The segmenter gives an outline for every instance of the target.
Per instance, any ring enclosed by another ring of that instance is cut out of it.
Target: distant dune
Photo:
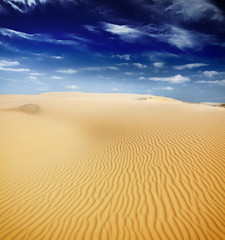
[[[201,104],[202,104],[215,107],[221,107],[225,108],[225,103],[221,103],[209,102],[201,102]]]
[[[177,239],[225,240],[225,109],[198,104],[189,104],[169,98],[126,94],[94,94],[69,92],[71,93],[53,93],[37,95],[0,95],[0,240],[7,240],[49,240],[110,239],[121,240],[126,239],[151,240],[166,239],[170,240]]]

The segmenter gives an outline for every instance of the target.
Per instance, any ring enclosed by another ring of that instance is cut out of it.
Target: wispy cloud
[[[72,74],[77,73],[77,70],[69,68],[67,69],[59,69],[55,72],[66,74]]]
[[[203,75],[209,78],[211,78],[218,75],[225,75],[225,72],[211,71],[205,71],[204,70]]]
[[[166,58],[176,58],[179,56],[177,55],[172,53],[166,52],[161,52],[153,51],[145,54],[151,59],[149,60],[156,61],[160,61],[163,57],[163,59]]]
[[[154,67],[159,68],[163,68],[164,66],[164,62],[154,62],[153,65]]]
[[[169,82],[173,84],[185,83],[186,82],[190,81],[190,78],[189,77],[185,77],[181,75],[175,75],[177,76],[167,77],[153,77],[149,78],[149,80],[154,81],[158,81]]]
[[[130,55],[128,54],[124,54],[126,55],[114,55],[111,57],[118,57],[119,59],[129,61],[130,59]]]
[[[2,71],[17,72],[28,72],[31,70],[27,68],[14,68],[19,65],[20,65],[19,62],[15,61],[1,60],[0,63],[0,70]]]
[[[197,83],[207,84],[217,86],[225,86],[225,78],[224,80],[220,80],[210,81],[198,81]]]
[[[188,64],[176,66],[174,66],[174,69],[178,70],[189,69],[197,68],[205,66],[208,66],[208,64],[200,63],[191,63],[193,64]]]
[[[5,28],[0,28],[0,33],[2,36],[6,36],[12,38],[20,38],[32,41],[43,42],[55,44],[67,46],[77,46],[81,44],[77,41],[65,39],[64,40],[52,38],[52,37],[46,34],[40,34],[38,33],[30,34]]]
[[[147,78],[142,76],[137,79],[139,80],[147,80]]]
[[[119,89],[115,87],[110,89],[113,91],[119,91]]]
[[[216,7],[211,1],[207,0],[197,0],[189,2],[190,1],[182,0],[172,0],[172,4],[165,10],[170,11],[176,15],[180,16],[186,21],[198,21],[203,18],[220,21],[224,21],[224,16],[221,10]]]
[[[89,25],[84,25],[84,28],[91,32],[98,32],[98,30],[95,26]]]
[[[97,66],[99,67],[89,67],[81,68],[81,70],[86,71],[95,71],[110,70],[120,70],[116,67],[112,66],[99,66],[101,67]]]
[[[43,87],[46,87],[46,84],[38,79],[38,77],[34,76],[30,76],[27,78],[28,82],[30,82]]]
[[[37,76],[44,75],[42,73],[34,72],[30,72],[29,75],[33,76]]]
[[[78,86],[74,85],[67,85],[69,86],[64,86],[65,88],[70,89],[75,89],[73,90],[80,88]]]
[[[156,90],[162,90],[171,91],[175,89],[169,86],[167,87],[154,87],[151,89]]]
[[[209,44],[213,42],[214,38],[215,37],[192,30],[187,30],[183,28],[176,26],[167,24],[163,26],[158,27],[151,24],[146,26],[143,29],[150,37],[158,39],[158,41],[165,42],[177,48],[182,50],[186,49],[191,48],[198,50],[202,48],[205,44]]]
[[[120,63],[115,65],[119,66],[128,66],[130,64],[128,63]]]
[[[57,60],[62,59],[64,58],[61,56],[51,56],[51,58],[55,59],[59,59]]]
[[[161,89],[169,91],[174,90],[174,88],[167,86],[169,87],[164,87]]]
[[[147,68],[147,66],[143,64],[139,63],[133,63],[133,65],[141,69],[146,68]]]
[[[104,23],[104,30],[111,33],[112,34],[117,35],[124,41],[129,42],[133,42],[137,40],[139,38],[144,35],[144,33],[136,29],[126,25],[120,25],[108,23]]]
[[[202,48],[203,42],[206,43],[208,38],[208,41],[211,37],[201,33],[197,32],[191,31],[174,26],[171,26],[166,35],[162,36],[161,40],[164,41],[168,41],[168,43],[180,49],[191,48]]]
[[[62,4],[63,7],[63,3],[68,2],[78,2],[75,0],[63,0],[65,1],[59,0],[26,0],[2,0],[5,2],[14,9],[19,12],[24,13],[28,12],[36,7],[44,4],[48,2],[58,2]]]
[[[0,67],[3,67],[1,66],[6,67],[10,67],[19,65],[19,62],[17,61],[12,61],[4,60],[0,60]]]
[[[125,75],[132,76],[134,74],[131,72],[124,72]]]
[[[64,77],[54,75],[50,78],[57,80],[59,80],[63,78]]]

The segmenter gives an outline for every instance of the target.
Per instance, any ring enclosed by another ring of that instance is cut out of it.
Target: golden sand
[[[46,240],[113,239],[117,240],[128,239],[148,240],[167,239],[208,239],[225,239],[225,109],[195,104],[189,104],[165,98],[120,94],[51,93],[31,96],[21,95],[0,95],[0,240],[23,240]]]

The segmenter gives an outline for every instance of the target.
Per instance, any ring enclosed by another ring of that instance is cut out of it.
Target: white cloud
[[[190,1],[182,0],[172,0],[172,4],[165,10],[167,11],[171,11],[176,15],[182,16],[183,20],[188,21],[198,21],[203,18],[208,18],[208,19],[220,21],[224,20],[224,17],[222,11],[217,7],[209,0],[188,0]]]
[[[52,0],[2,0],[8,3],[12,8],[22,13],[28,12],[29,10],[34,8],[37,5],[39,5],[39,3],[43,4],[47,2],[49,2]]]
[[[130,55],[128,54],[124,54],[126,55],[116,55],[116,57],[121,58],[119,59],[124,60],[129,61],[130,59]],[[113,56],[115,56],[114,54]]]
[[[133,65],[141,69],[143,68],[147,68],[147,66],[140,63],[133,63]]]
[[[119,89],[117,88],[113,88],[110,90],[115,91],[119,91]]]
[[[63,57],[61,56],[53,56],[50,58],[57,59],[63,59]]]
[[[159,68],[163,68],[164,66],[164,62],[154,62],[153,65],[154,67]]]
[[[19,65],[19,62],[15,61],[1,60],[0,63],[0,67],[10,67]]]
[[[120,63],[115,65],[122,66],[128,66],[130,64],[128,63]]]
[[[37,80],[39,79],[35,76],[30,76],[29,79],[33,80]]]
[[[64,86],[65,88],[72,89],[78,89],[78,86],[74,85],[67,85],[69,86]]]
[[[225,78],[224,80],[220,80],[210,81],[198,81],[198,83],[209,84],[210,85],[221,86],[225,86]]]
[[[26,39],[31,39],[36,35],[34,34],[29,34],[18,31],[17,31],[10,29],[4,28],[0,28],[0,33],[4,36],[6,36],[11,38],[15,36],[16,36]]]
[[[169,86],[167,87],[154,87],[151,89],[156,90],[165,90],[170,91],[175,89]]]
[[[113,66],[108,66],[110,67],[105,67],[104,69],[117,70],[118,70],[118,68]]]
[[[169,33],[168,33],[166,37],[167,37],[168,43],[175,46],[180,49],[189,48],[194,48],[197,44],[195,37],[195,35],[190,31],[176,27],[172,26]]]
[[[108,23],[104,23],[104,27],[105,31],[106,31],[119,36],[123,41],[129,42],[133,42],[137,40],[139,38],[144,35],[144,33],[134,28],[132,28],[126,25],[119,25]]]
[[[149,53],[147,53],[147,56],[151,59],[149,60],[155,61],[159,61],[163,58],[176,58],[179,56],[168,52],[162,52],[152,51]]]
[[[109,23],[105,23],[105,30],[114,34],[122,35],[123,34],[130,34],[135,33],[138,31],[134,29],[125,25],[118,25]]]
[[[77,72],[77,70],[69,68],[70,69],[60,69],[55,72],[66,74],[72,74]]]
[[[95,71],[110,70],[118,70],[118,68],[113,66],[108,66],[104,67],[86,67],[81,69],[81,70],[88,71]]]
[[[190,31],[179,27],[167,24],[166,26],[160,27],[145,26],[145,31],[148,32],[148,36],[155,38],[162,42],[165,42],[182,50],[189,48],[201,49],[205,43],[209,44],[213,42],[214,38],[213,36],[208,35],[194,31]]]
[[[130,76],[134,74],[131,72],[124,72],[125,75],[129,75]]]
[[[219,75],[220,73],[216,71],[205,71],[204,70],[203,75],[210,78],[216,75]]]
[[[94,32],[98,31],[96,27],[91,25],[84,25],[84,29],[85,27],[88,31],[92,32]]]
[[[181,65],[177,66],[174,66],[174,69],[178,70],[189,69],[198,68],[204,66],[208,66],[208,64],[200,63],[194,63],[190,64]]]
[[[167,90],[170,91],[175,89],[171,87],[163,87],[162,89],[165,90]]]
[[[173,84],[183,83],[186,82],[190,81],[189,77],[184,77],[180,75],[175,75],[177,76],[169,77],[153,77],[149,78],[149,80],[156,81],[162,81],[169,82]]]
[[[142,76],[137,79],[139,80],[147,80],[147,78]]]
[[[6,36],[12,38],[17,37],[32,41],[43,42],[49,43],[62,45],[67,46],[76,46],[80,45],[77,41],[71,40],[61,40],[55,39],[48,35],[44,34],[34,33],[36,34],[30,34],[18,31],[12,30],[13,29],[0,28],[0,34],[3,34],[1,35]]]
[[[62,78],[62,77],[54,75],[50,78],[57,80],[63,79]]]
[[[17,72],[27,72],[31,70],[27,68],[11,68],[19,65],[19,62],[15,61],[1,60],[0,63],[0,70],[2,71]]]
[[[30,72],[32,73],[28,73],[32,76],[38,76],[42,75],[42,73],[34,72]]]
[[[0,70],[3,71],[19,72],[26,72],[30,71],[30,69],[24,68],[15,68],[17,69],[13,68],[8,68],[0,67]]]
[[[44,82],[40,81],[36,76],[30,76],[26,79],[28,79],[28,81],[41,86],[46,86]]]

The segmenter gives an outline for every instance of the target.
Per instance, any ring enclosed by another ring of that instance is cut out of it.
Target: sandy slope
[[[191,104],[156,98],[143,100],[143,96],[129,95],[66,93],[51,93],[38,96],[6,95],[0,97],[0,240],[57,239],[61,240],[80,239],[147,239],[225,239],[225,109]]]

